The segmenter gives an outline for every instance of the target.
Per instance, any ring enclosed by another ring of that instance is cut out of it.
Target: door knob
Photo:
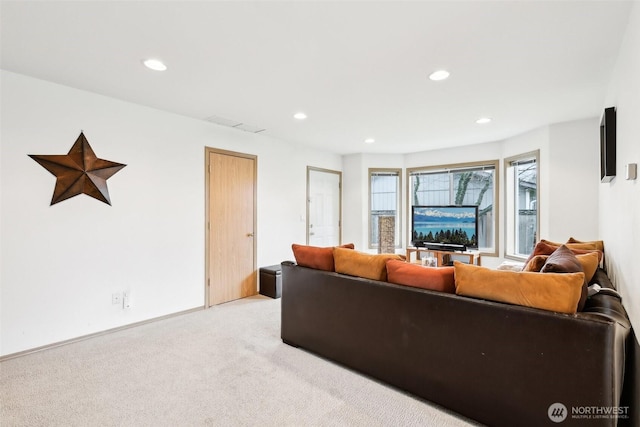
[[[253,237],[254,235],[254,233],[247,233],[247,235],[245,236],[249,237]]]

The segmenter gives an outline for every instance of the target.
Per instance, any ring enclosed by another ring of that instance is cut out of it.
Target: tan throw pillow
[[[539,241],[547,244],[558,247],[565,245],[571,249],[586,250],[598,250],[603,251],[603,245],[599,245],[602,249],[601,250],[596,242],[579,242],[574,239],[570,238],[568,242],[564,243],[554,242],[543,239]]]
[[[335,271],[339,273],[376,280],[387,281],[386,261],[390,259],[403,260],[404,257],[394,254],[371,254],[343,248],[333,248],[333,254],[335,265]]]
[[[319,247],[304,245],[292,244],[292,250],[297,264],[300,266],[327,271],[335,271],[333,253],[333,247]],[[349,243],[339,247],[350,249],[354,249],[354,243]]]
[[[588,241],[582,241],[575,239],[572,237],[570,237],[567,242],[567,244],[585,244],[592,245],[595,249],[600,251],[604,253],[604,244],[602,240]]]
[[[598,253],[594,252],[584,254],[579,254],[575,256],[582,265],[585,275],[585,280],[588,284],[596,273],[599,263],[599,258]]]
[[[479,298],[570,314],[575,314],[584,282],[584,273],[551,273],[543,274],[531,272],[500,271],[463,263],[454,261],[456,294],[470,297]]]
[[[443,267],[437,268],[427,267],[398,260],[387,260],[386,265],[388,280],[391,283],[450,293],[455,293],[454,274],[454,267]]]

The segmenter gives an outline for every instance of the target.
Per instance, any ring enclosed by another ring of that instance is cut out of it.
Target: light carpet
[[[450,427],[478,425],[438,406],[412,396],[303,350],[284,344],[280,338],[280,300],[257,296],[92,338],[2,362],[0,366],[0,425],[5,426],[384,426],[441,426]]]

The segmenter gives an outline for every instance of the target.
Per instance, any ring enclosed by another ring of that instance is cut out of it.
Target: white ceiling
[[[405,153],[502,139],[547,124],[601,115],[607,85],[628,20],[632,1],[448,1],[257,1],[196,1],[77,1],[61,2],[1,1],[1,65],[3,69],[199,119],[216,116],[264,129],[262,134],[339,153]],[[141,65],[142,58],[160,58],[169,66],[166,72],[152,72]],[[452,73],[447,81],[431,82],[427,74],[443,67]],[[478,126],[474,121],[481,116],[493,117],[493,123]],[[299,122],[291,116],[298,111],[307,112],[308,119]],[[364,144],[364,138],[375,138],[375,144]]]

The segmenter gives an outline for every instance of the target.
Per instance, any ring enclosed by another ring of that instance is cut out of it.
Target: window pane
[[[396,247],[400,245],[400,221],[398,216],[399,196],[400,171],[386,171],[382,172],[370,171],[370,229],[369,241],[370,247],[377,247],[379,242],[378,227],[378,219],[382,216],[394,216],[396,225],[395,238]]]
[[[535,159],[524,162],[513,162],[516,183],[514,199],[515,231],[515,255],[526,256],[532,252],[537,238],[536,234],[537,228],[537,163]]]

